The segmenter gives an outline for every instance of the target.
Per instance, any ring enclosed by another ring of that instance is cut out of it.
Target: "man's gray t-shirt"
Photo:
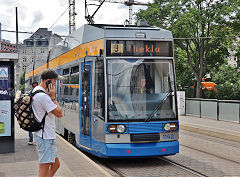
[[[41,122],[46,112],[48,113],[45,119],[44,129],[43,134],[43,139],[56,139],[56,135],[55,130],[56,130],[55,121],[55,115],[50,112],[56,108],[58,107],[56,106],[58,105],[54,104],[49,95],[45,94],[46,93],[46,91],[43,87],[39,86],[36,86],[33,90],[33,92],[37,90],[43,90],[45,93],[37,93],[33,98],[32,106],[35,117]],[[40,131],[35,132],[35,135],[42,137],[42,130],[38,130]]]

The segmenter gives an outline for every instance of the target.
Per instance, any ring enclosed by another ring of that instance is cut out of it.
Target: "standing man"
[[[47,111],[48,113],[45,119],[44,129],[39,131],[35,132],[35,140],[37,144],[38,148],[39,166],[39,172],[38,176],[41,177],[46,177],[46,176],[50,177],[54,176],[60,165],[57,153],[56,141],[56,137],[55,128],[56,130],[55,121],[55,116],[60,119],[62,116],[62,110],[55,97],[55,88],[56,80],[62,79],[63,77],[58,75],[54,70],[49,69],[42,72],[41,77],[41,81],[40,85],[35,87],[33,90],[33,92],[37,90],[42,90],[46,93],[40,93],[36,94],[33,98],[32,106],[34,114],[40,123]]]
[[[33,133],[31,132],[29,132],[29,139],[28,144],[31,145],[33,144]],[[31,92],[38,84],[38,82],[34,81],[32,84],[32,87]]]

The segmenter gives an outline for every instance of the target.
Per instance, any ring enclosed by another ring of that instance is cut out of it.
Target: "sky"
[[[19,32],[35,32],[39,28],[47,28],[54,33],[65,36],[69,34],[69,10],[65,11],[68,7],[68,0],[0,0],[0,21],[3,30],[16,31],[16,15],[15,11],[17,6],[18,12],[18,28]],[[105,2],[95,15],[94,19],[95,23],[103,24],[123,24],[125,20],[129,18],[129,8],[123,4],[115,3],[111,3]],[[85,9],[84,0],[75,0],[75,12],[78,14],[75,16],[76,28],[78,28],[87,23],[85,19]],[[2,31],[2,39],[10,40],[11,43],[16,43],[16,34]],[[19,33],[19,42],[23,42],[23,40],[29,38],[32,34],[25,34]],[[138,11],[140,9],[146,9],[146,6],[133,6],[133,13]],[[94,12],[97,6],[92,6],[89,10],[90,14]],[[145,3],[149,2],[153,2],[153,0],[137,0],[140,2]],[[58,20],[59,16],[61,18]]]

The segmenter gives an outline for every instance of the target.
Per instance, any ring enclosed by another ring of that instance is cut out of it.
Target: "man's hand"
[[[51,98],[52,100],[55,99],[55,90],[56,92],[55,87],[52,83],[48,85],[48,88],[47,93]]]

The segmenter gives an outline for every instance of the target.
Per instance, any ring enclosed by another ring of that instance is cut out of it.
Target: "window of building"
[[[29,46],[33,46],[33,41],[26,41],[26,45]]]
[[[27,69],[26,68],[25,64],[24,66],[23,64],[23,70]]]
[[[26,57],[24,57],[22,58],[23,62],[26,62],[27,61]]]
[[[41,49],[41,54],[44,54],[44,49]]]
[[[22,52],[24,53],[22,54],[26,54],[26,50],[24,48]]]
[[[42,41],[37,41],[37,45],[40,46],[42,46]]]
[[[42,46],[48,46],[48,41],[42,41]]]

